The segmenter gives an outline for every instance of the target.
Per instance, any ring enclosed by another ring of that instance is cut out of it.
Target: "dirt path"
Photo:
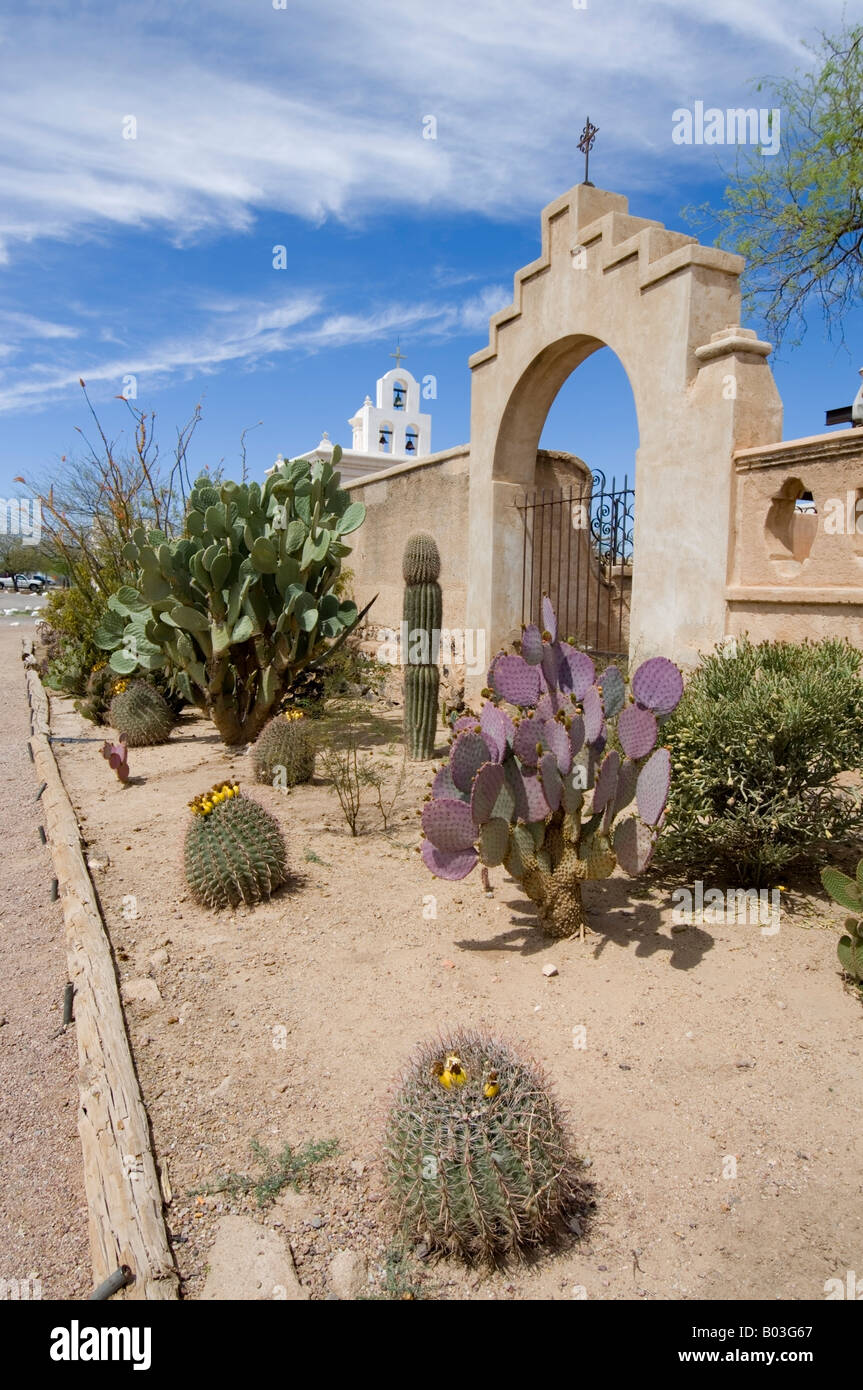
[[[0,805],[0,842],[2,846],[2,896],[0,900],[0,1166],[0,1299],[25,1292],[20,1281],[31,1279],[30,1296],[40,1293],[43,1300],[80,1297],[89,1291],[91,1271],[85,1200],[77,1126],[77,1056],[74,1028],[61,1032],[66,957],[60,904],[50,902],[51,859],[38,834],[37,784],[27,749],[29,718],[20,653],[22,636],[32,631],[32,624],[0,625],[0,703],[4,714],[0,736],[0,776],[5,791]]]

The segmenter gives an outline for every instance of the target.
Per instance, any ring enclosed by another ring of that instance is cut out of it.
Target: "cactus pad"
[[[638,703],[662,715],[669,714],[675,709],[683,694],[683,677],[677,666],[665,657],[654,657],[639,665],[632,678],[632,688],[633,694]]]
[[[459,800],[442,798],[426,802],[422,812],[422,826],[425,836],[438,850],[449,853],[466,851],[473,846],[476,834],[470,807],[467,803]]]
[[[510,836],[510,828],[507,820],[496,817],[487,821],[482,827],[479,840],[480,848],[480,856],[484,865],[488,867],[494,867],[502,863],[508,852]]]
[[[470,807],[474,825],[481,826],[490,819],[504,783],[504,770],[500,763],[487,763],[479,769],[473,782]]]
[[[655,843],[655,833],[633,816],[622,821],[616,826],[613,839],[614,851],[621,866],[629,876],[636,876],[644,871],[650,861]]]
[[[540,676],[539,667],[531,666],[521,655],[502,656],[495,660],[491,677],[493,686],[498,696],[513,705],[524,708],[536,706],[540,693]]]
[[[482,736],[474,732],[465,731],[457,737],[450,751],[450,763],[453,781],[459,791],[470,794],[474,777],[482,765],[492,760],[490,751]]]
[[[421,849],[421,856],[426,866],[434,876],[455,882],[468,876],[478,861],[477,851],[473,848],[466,850],[452,852],[439,850],[430,840],[424,839]]]
[[[590,686],[584,694],[582,701],[585,736],[585,741],[589,744],[594,743],[600,736],[603,728],[604,716],[602,703],[599,691],[595,686]]]
[[[670,752],[664,747],[656,750],[644,765],[637,779],[636,796],[638,811],[643,821],[652,826],[656,825],[665,810],[670,784]]]
[[[620,743],[627,757],[633,759],[639,759],[647,756],[655,746],[658,730],[655,715],[648,709],[633,705],[629,705],[621,711],[618,719],[617,730]]]
[[[622,674],[616,666],[609,665],[598,680],[597,685],[601,690],[603,706],[606,718],[615,717],[623,707],[625,699],[625,684]]]

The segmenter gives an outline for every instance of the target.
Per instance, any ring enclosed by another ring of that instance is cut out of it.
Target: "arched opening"
[[[764,531],[768,557],[781,578],[791,578],[799,573],[809,556],[818,530],[818,513],[813,497],[799,478],[791,477],[786,479],[772,500],[766,516]]]
[[[380,452],[392,452],[393,429],[391,424],[385,422],[380,425],[378,444]]]
[[[634,479],[638,437],[638,421],[632,389],[621,361],[610,348],[594,339],[574,342],[567,353],[541,365],[535,397],[545,408],[544,419],[532,418],[530,427],[537,432],[531,477],[526,451],[518,466],[522,481],[516,502],[522,525],[522,623],[538,620],[542,594],[551,594],[563,633],[601,660],[625,661],[629,648],[635,501]],[[528,417],[533,415],[527,394],[524,401]],[[516,462],[511,451],[505,466]],[[558,382],[550,401],[551,385]]]
[[[416,455],[418,440],[418,431],[416,426],[410,425],[406,428],[405,453]]]
[[[392,404],[394,410],[404,410],[406,407],[407,391],[407,384],[403,381],[397,380],[393,382],[393,393]]]

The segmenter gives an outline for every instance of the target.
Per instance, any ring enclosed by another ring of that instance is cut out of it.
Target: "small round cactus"
[[[538,1067],[522,1060],[505,1041],[471,1030],[462,1030],[423,1042],[409,1063],[389,1113],[385,1143],[387,1177],[399,1225],[409,1239],[429,1238],[436,1247],[471,1260],[494,1260],[511,1253],[519,1254],[548,1239],[579,1197],[579,1162],[571,1148],[563,1115]]]
[[[243,796],[237,783],[225,782],[189,802],[193,817],[185,838],[184,857],[187,881],[196,900],[209,908],[235,906],[242,902],[250,905],[269,898],[287,879],[285,843],[276,819],[256,802]]]
[[[286,713],[278,715],[265,726],[251,750],[256,781],[284,788],[310,781],[314,774],[315,758],[314,743],[302,711],[290,710]]]
[[[412,585],[435,582],[439,579],[441,564],[439,551],[436,542],[430,534],[421,532],[411,535],[406,542],[403,554],[403,577],[406,584]]]
[[[152,685],[144,681],[117,682],[108,715],[110,726],[116,729],[122,741],[130,747],[150,746],[166,742],[176,724],[176,718],[160,692]]]

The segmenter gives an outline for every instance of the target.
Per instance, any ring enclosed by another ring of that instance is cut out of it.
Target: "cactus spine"
[[[403,556],[403,572],[405,587],[403,615],[407,649],[403,656],[405,663],[405,740],[409,755],[414,760],[427,760],[433,757],[438,711],[439,672],[436,658],[442,619],[442,595],[438,579],[440,571],[440,556],[433,536],[419,532],[408,539]]]

